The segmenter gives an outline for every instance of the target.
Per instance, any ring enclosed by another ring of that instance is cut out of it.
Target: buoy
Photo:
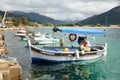
[[[70,50],[68,48],[64,48],[64,52],[68,52]]]
[[[80,45],[80,49],[83,50],[84,50],[84,45]]]
[[[85,52],[83,49],[81,52],[82,55],[86,53]]]
[[[89,52],[91,51],[90,47],[86,47],[86,51]]]
[[[77,35],[75,34],[70,34],[69,37],[70,42],[71,41],[75,41],[77,39]]]

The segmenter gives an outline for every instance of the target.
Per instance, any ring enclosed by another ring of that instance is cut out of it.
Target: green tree
[[[27,18],[25,17],[23,17],[21,18],[22,24],[27,25],[29,24],[27,23],[29,23]]]
[[[18,26],[20,23],[20,19],[18,18],[12,17],[13,24],[16,26]]]

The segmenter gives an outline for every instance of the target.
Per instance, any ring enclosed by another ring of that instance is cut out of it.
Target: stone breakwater
[[[20,65],[18,64],[17,60],[18,59],[14,57],[10,57],[6,54],[8,54],[7,48],[5,44],[5,38],[3,34],[1,32],[0,35],[0,80],[22,80],[22,69]]]

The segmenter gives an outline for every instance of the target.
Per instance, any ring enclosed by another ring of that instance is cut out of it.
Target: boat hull
[[[42,57],[34,56],[34,57],[31,57],[32,60],[32,63],[40,63],[40,62],[50,62],[50,63],[77,62],[77,61],[86,61],[86,60],[92,60],[92,59],[96,59],[102,56],[101,55],[98,56],[99,55],[90,58],[92,58],[86,59],[85,58],[84,59],[82,58],[82,59],[74,59],[74,58],[71,58],[71,59],[66,59],[66,58],[60,59],[58,60],[58,58],[57,57],[55,57],[56,59],[50,59],[49,58],[47,59],[47,58],[42,58]],[[57,59],[57,60],[56,60]]]
[[[100,51],[96,51],[93,53],[87,53],[83,55],[81,54],[79,54],[79,57],[75,55],[77,54],[75,52],[64,54],[64,52],[56,53],[52,51],[47,51],[42,49],[38,49],[33,46],[32,45],[30,49],[31,51],[31,55],[32,63],[47,62],[55,63],[68,62],[84,61],[89,60],[96,59],[103,56],[103,54],[105,51],[104,50]]]

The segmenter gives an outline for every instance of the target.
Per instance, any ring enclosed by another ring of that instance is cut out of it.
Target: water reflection
[[[31,67],[36,69],[31,71],[32,78],[36,79],[37,80],[66,80],[64,79],[71,80],[69,79],[74,80],[80,79],[84,80],[88,80],[89,78],[90,70],[89,72],[89,67],[87,66],[83,66],[79,65],[81,66],[72,64],[67,64],[67,66],[64,62],[64,64],[59,64],[55,65],[51,66],[53,65],[49,66],[42,66],[44,65],[40,66],[35,66],[31,65],[33,66]]]
[[[99,63],[99,62],[104,64],[104,61],[99,61],[92,63],[88,64],[88,63],[83,65],[83,63],[81,66],[81,62],[77,62],[77,64],[75,63],[64,63],[60,64],[48,65],[37,65],[37,66],[34,64],[31,65],[32,68],[31,73],[31,78],[35,80],[96,80],[100,78],[103,79],[101,78],[105,78],[104,75],[103,71],[101,70],[103,70],[98,63]],[[98,64],[99,65],[99,68],[97,68]],[[95,69],[96,66],[97,69]]]

